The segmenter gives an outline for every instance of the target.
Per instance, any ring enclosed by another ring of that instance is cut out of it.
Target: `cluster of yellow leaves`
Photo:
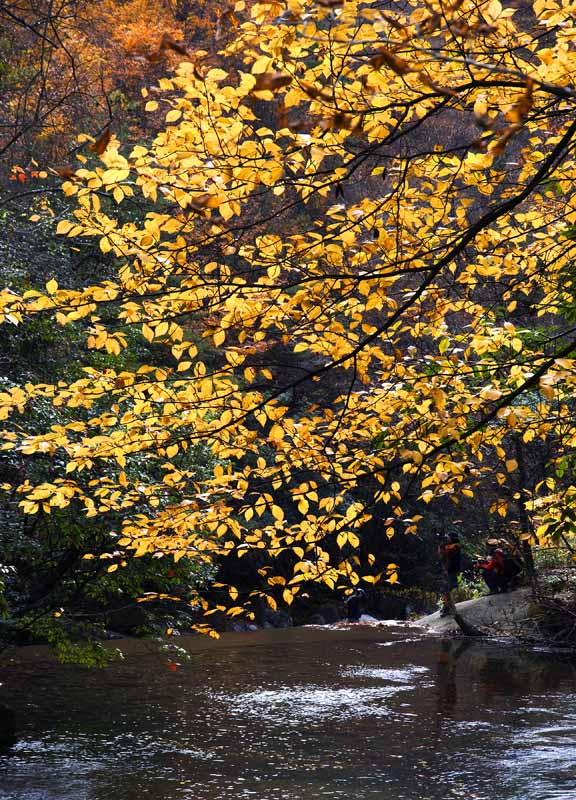
[[[308,580],[334,587],[397,579],[396,564],[383,570],[359,548],[359,529],[376,516],[386,537],[417,529],[418,519],[406,520],[405,496],[417,494],[425,505],[442,496],[469,498],[495,475],[503,494],[495,498],[491,513],[507,518],[528,499],[518,479],[517,448],[538,440],[574,447],[575,342],[561,313],[574,299],[563,278],[571,267],[576,213],[572,74],[574,24],[570,9],[554,0],[534,4],[535,22],[522,20],[498,1],[410,2],[401,10],[383,11],[380,3],[257,2],[225,54],[243,65],[230,70],[185,60],[146,106],[150,112],[165,111],[166,126],[149,149],[140,145],[127,152],[114,138],[93,169],[81,168],[63,190],[78,201],[73,219],[59,222],[59,235],[93,237],[122,263],[116,280],[74,291],[49,282],[45,292],[3,293],[1,309],[5,321],[16,324],[36,314],[53,313],[60,324],[85,319],[89,346],[114,354],[126,347],[129,326],[166,351],[166,367],[142,366],[132,373],[90,370],[84,379],[51,387],[20,387],[0,394],[3,418],[21,411],[39,393],[68,408],[99,409],[92,420],[63,425],[44,436],[9,431],[4,448],[66,454],[68,475],[99,464],[116,465],[118,477],[82,489],[70,479],[50,487],[19,487],[25,513],[81,500],[88,515],[130,509],[117,542],[138,556],[152,552],[203,560],[261,550],[271,558],[292,553],[292,578],[266,569],[268,603],[291,602]],[[165,478],[145,483],[127,477],[130,458],[143,453],[160,463]],[[217,465],[209,477],[186,469],[186,450],[200,441],[209,448]],[[155,209],[125,223],[106,207],[130,197],[154,201]],[[523,304],[544,329],[532,328],[514,311]],[[293,400],[300,389],[311,398],[302,408]],[[115,322],[104,321],[103,307],[116,309]],[[201,355],[202,336],[218,353]],[[542,51],[541,26],[550,28]]]

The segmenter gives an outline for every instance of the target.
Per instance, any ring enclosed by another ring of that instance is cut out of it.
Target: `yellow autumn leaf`
[[[283,590],[282,596],[284,601],[287,605],[291,605],[294,599],[293,591],[287,588]]]

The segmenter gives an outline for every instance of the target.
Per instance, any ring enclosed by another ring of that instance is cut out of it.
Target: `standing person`
[[[442,567],[444,579],[444,585],[441,597],[441,607],[440,616],[446,616],[452,613],[454,609],[454,603],[451,596],[451,591],[457,587],[458,583],[458,575],[460,574],[462,565],[462,554],[461,547],[458,536],[452,533],[442,537],[438,549],[438,554]]]
[[[356,588],[345,600],[348,621],[355,622],[360,621],[364,600],[366,596],[366,592],[361,588]]]

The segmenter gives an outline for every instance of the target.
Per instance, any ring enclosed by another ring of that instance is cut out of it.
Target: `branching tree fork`
[[[574,533],[575,489],[565,477],[574,458],[575,280],[572,262],[576,227],[575,163],[574,8],[568,1],[545,0],[507,5],[495,0],[388,3],[279,1],[235,4],[236,38],[218,54],[189,56],[156,90],[143,89],[149,113],[165,109],[166,125],[150,146],[126,147],[113,135],[102,153],[87,150],[62,190],[78,202],[72,218],[58,221],[57,235],[94,238],[118,262],[118,278],[73,291],[50,280],[43,290],[2,293],[2,320],[21,325],[38,315],[85,326],[88,347],[119,355],[132,330],[157,347],[158,361],[130,371],[88,368],[80,381],[11,387],[0,395],[6,449],[65,458],[64,473],[51,483],[13,487],[24,513],[35,514],[74,504],[90,517],[117,511],[124,519],[111,547],[111,571],[126,557],[154,553],[202,561],[261,550],[270,561],[262,570],[268,588],[253,590],[274,608],[281,597],[288,604],[312,580],[332,588],[397,579],[397,569],[359,547],[362,526],[379,519],[383,537],[418,530],[419,515],[407,517],[406,497],[431,505],[440,497],[471,498],[496,475],[503,492],[491,510],[503,519],[526,518],[540,537]],[[514,485],[518,450],[544,440],[554,445],[546,479],[531,489]],[[61,423],[37,436],[26,431],[26,409],[41,396],[64,410]],[[211,449],[216,467],[203,477],[188,466],[187,449],[200,441]],[[154,479],[143,481],[131,464],[144,453],[157,467]],[[232,585],[225,608],[234,616],[250,606]],[[82,482],[81,472],[100,469],[100,477]],[[205,597],[194,600],[209,612]]]

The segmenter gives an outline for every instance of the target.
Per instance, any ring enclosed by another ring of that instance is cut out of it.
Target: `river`
[[[348,627],[304,628],[224,635],[219,641],[182,636],[177,642],[187,650],[188,658],[171,659],[141,640],[122,643],[126,659],[100,672],[54,663],[43,648],[25,648],[2,669],[0,700],[16,710],[20,739],[9,755],[0,756],[0,800],[369,800],[576,800],[576,665],[539,651],[522,651],[501,645],[434,638],[414,628],[352,625]]]

